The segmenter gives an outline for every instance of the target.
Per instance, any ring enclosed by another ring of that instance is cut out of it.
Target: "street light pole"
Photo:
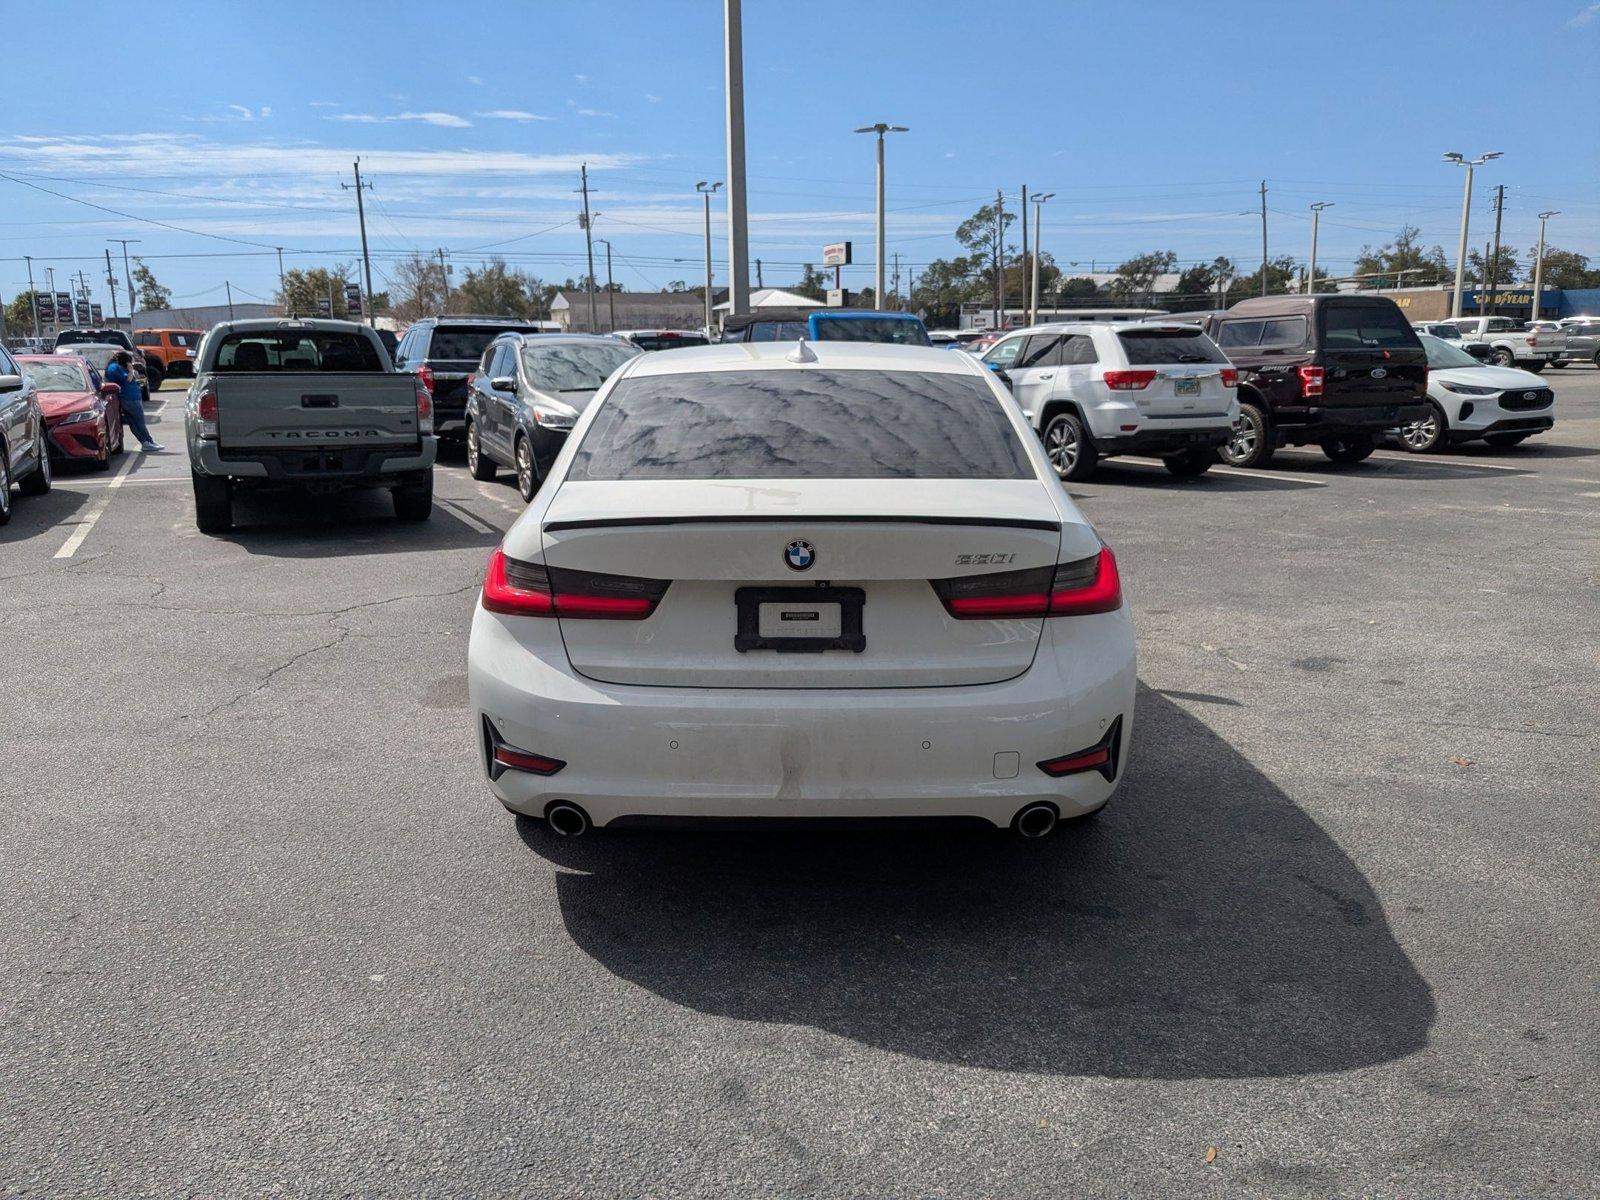
[[[614,332],[616,328],[612,267],[612,245],[608,239],[595,239],[596,243],[606,246],[607,286],[608,318],[608,332]]]
[[[1532,303],[1530,321],[1539,320],[1542,289],[1542,273],[1546,239],[1546,224],[1549,218],[1560,214],[1558,209],[1539,213],[1540,233],[1535,262]]]
[[[1313,216],[1307,281],[1305,290],[1307,294],[1315,293],[1316,285],[1315,275],[1316,271],[1320,213],[1323,209],[1333,206],[1333,202],[1317,202],[1310,205]]]
[[[24,256],[26,261],[29,283],[29,293],[31,301],[33,336],[37,340],[41,337],[40,333],[37,298],[32,269],[32,256]]]
[[[704,307],[706,336],[710,338],[713,325],[713,279],[711,225],[711,196],[724,185],[720,182],[698,181],[695,189],[704,196],[704,240],[705,274]]]
[[[731,315],[743,315],[749,312],[749,262],[745,148],[741,0],[725,0],[725,70],[726,136],[729,238],[729,299]]]
[[[118,242],[122,245],[130,322],[130,329],[135,308],[135,295],[127,247],[131,243],[136,244],[142,239],[106,239],[110,242]]]
[[[1261,280],[1261,294],[1264,298],[1268,293],[1268,241],[1267,204],[1266,200],[1267,192],[1266,180],[1262,179],[1260,186],[1260,211],[1262,230],[1262,257]]]
[[[908,128],[880,122],[873,125],[854,129],[856,133],[876,133],[876,158],[877,176],[876,199],[876,242],[875,305],[881,309],[884,305],[886,256],[885,206],[885,164],[884,135],[889,132],[908,132]]]
[[[1476,159],[1468,160],[1458,152],[1447,152],[1443,157],[1444,161],[1465,167],[1466,171],[1457,262],[1452,307],[1452,317],[1462,316],[1465,267],[1467,254],[1470,209],[1474,171],[1476,167],[1501,156],[1503,152],[1489,152]]]
[[[1053,197],[1054,193],[1035,194],[1031,199],[1034,205],[1034,230],[1032,267],[1030,291],[1030,305],[1028,321],[1030,326],[1036,324],[1038,319],[1038,300],[1040,285],[1040,270],[1039,259],[1042,252],[1041,230],[1042,218],[1042,205]]]

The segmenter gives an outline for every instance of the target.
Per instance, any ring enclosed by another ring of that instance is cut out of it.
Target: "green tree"
[[[992,281],[987,272],[983,255],[975,254],[931,261],[920,273],[907,305],[914,311],[925,311],[930,324],[937,327],[953,327],[958,326],[963,303],[982,302],[992,296]]]
[[[461,309],[476,313],[526,317],[531,318],[539,315],[541,308],[539,292],[541,281],[526,272],[510,269],[504,259],[496,258],[476,269],[468,269],[463,280],[456,288],[455,302]]]
[[[1285,294],[1297,290],[1299,279],[1297,268],[1293,256],[1286,255],[1271,259],[1266,268],[1267,294]],[[1227,288],[1225,308],[1240,300],[1262,294],[1262,269],[1258,268],[1249,275],[1236,277]]]
[[[1177,255],[1171,250],[1148,252],[1134,256],[1118,266],[1115,277],[1106,288],[1109,295],[1121,302],[1149,306],[1153,297],[1155,283],[1161,275],[1171,273],[1177,265]]]
[[[812,263],[804,263],[800,282],[791,289],[796,293],[818,301],[825,300],[827,291],[831,281],[827,274],[817,271]]]
[[[331,298],[332,315],[341,318],[347,315],[345,305],[346,287],[355,282],[354,268],[350,264],[330,268],[291,269],[285,273],[282,288],[278,295],[278,301],[287,315],[300,316],[319,316],[322,311],[321,304]]]
[[[1400,287],[1402,279],[1407,286],[1429,284],[1443,279],[1450,274],[1444,252],[1438,245],[1428,248],[1422,247],[1419,227],[1406,224],[1393,241],[1376,248],[1365,244],[1355,258],[1354,273],[1359,276],[1370,276],[1359,281],[1362,287]]]
[[[1227,283],[1237,275],[1237,265],[1230,259],[1220,256],[1209,263],[1196,263],[1181,273],[1169,301],[1171,311],[1178,312],[1207,310],[1219,306],[1219,293],[1225,295]]]
[[[1574,252],[1548,246],[1545,251],[1542,281],[1545,286],[1566,289],[1600,288],[1600,269],[1590,269],[1590,257]],[[1531,285],[1534,274],[1533,257],[1530,253],[1524,281]]]
[[[389,311],[399,321],[405,323],[413,322],[424,316],[436,315],[446,310],[446,300],[443,287],[444,282],[437,260],[414,254],[397,262],[387,273],[393,300]]]
[[[1518,252],[1509,244],[1502,244],[1497,258],[1492,249],[1489,250],[1489,261],[1486,267],[1484,253],[1477,250],[1469,251],[1466,281],[1476,286],[1483,287],[1488,285],[1492,274],[1495,286],[1503,287],[1515,284],[1521,271]]]
[[[4,321],[8,337],[31,336],[33,331],[33,310],[31,298],[34,294],[24,290],[18,294],[5,308]]]
[[[170,290],[159,283],[151,270],[142,259],[133,258],[132,280],[137,290],[136,301],[139,310],[144,311],[167,309],[171,306],[172,294]]]
[[[1003,307],[1002,288],[1002,271],[1009,258],[1011,248],[1006,243],[1007,232],[1017,219],[1015,213],[1001,210],[997,203],[984,206],[960,224],[955,231],[955,238],[972,255],[986,263],[991,282],[992,307],[997,310]],[[1020,297],[1020,293],[1006,288],[1005,298]]]

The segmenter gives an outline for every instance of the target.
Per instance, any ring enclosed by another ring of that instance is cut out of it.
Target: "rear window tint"
[[[919,320],[887,317],[819,317],[812,318],[818,341],[834,340],[924,346],[931,344],[924,326]]]
[[[994,394],[983,380],[961,375],[916,372],[819,369],[709,372],[623,379],[613,388],[584,437],[569,472],[573,480],[827,478],[1033,478],[1034,473],[1026,452]]]
[[[633,335],[630,340],[642,350],[652,351],[705,346],[709,344],[706,338],[696,335]]]
[[[443,360],[474,361],[480,360],[488,345],[501,333],[517,331],[526,332],[523,326],[509,325],[504,327],[486,326],[456,327],[442,326],[436,327],[426,353],[426,358]]]
[[[1226,363],[1228,359],[1209,337],[1197,331],[1152,330],[1136,332],[1121,332],[1118,336],[1130,365],[1144,365],[1198,363]]]
[[[362,334],[317,330],[286,330],[233,333],[224,338],[217,349],[213,370],[220,372],[356,372],[381,371],[385,369],[375,344]]]
[[[1397,307],[1385,304],[1356,305],[1344,304],[1328,304],[1323,311],[1323,344],[1326,349],[1390,347],[1415,347],[1419,345],[1416,335]]]

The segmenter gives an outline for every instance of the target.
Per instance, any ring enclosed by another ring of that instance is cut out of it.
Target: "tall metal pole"
[[[1004,212],[1003,193],[997,189],[994,248],[995,288],[994,294],[996,305],[994,313],[994,324],[997,329],[1005,329],[1004,250]]]
[[[32,271],[32,256],[24,256],[26,261],[29,283],[29,291],[31,302],[33,335],[36,340],[41,336],[40,332],[37,299],[37,294]]]
[[[355,182],[353,188],[356,196],[365,281],[367,317],[369,324],[375,325],[375,315],[372,310],[371,297],[373,293],[371,268],[364,214],[362,189],[372,187],[370,183],[363,184],[359,167],[359,156],[353,162]],[[340,187],[345,190],[351,190],[351,186],[341,182]],[[281,250],[280,252],[280,276],[281,274]]]
[[[587,259],[587,295],[590,332],[596,332],[598,323],[596,303],[595,288],[592,229],[592,219],[589,206],[589,188],[587,182],[587,170],[585,162],[581,167],[581,191],[583,199],[582,227],[585,231]]]
[[[885,193],[885,134],[889,132],[907,132],[908,128],[880,122],[872,125],[855,129],[855,133],[871,133],[876,135],[876,255],[875,278],[875,305],[880,308],[884,307],[886,287],[885,275],[887,255],[886,248]]]
[[[1466,168],[1460,232],[1452,309],[1452,316],[1459,318],[1462,314],[1469,227],[1470,208],[1475,167],[1502,156],[1502,152],[1489,152],[1470,160],[1458,152],[1445,152],[1443,160]]]
[[[749,312],[749,262],[745,148],[741,0],[725,0],[725,84],[729,243],[729,299],[731,316]]]
[[[225,285],[230,322],[234,320],[234,309],[231,291],[231,281],[225,281]]]
[[[1539,213],[1540,231],[1538,247],[1536,252],[1533,285],[1533,294],[1530,321],[1537,321],[1540,315],[1542,291],[1542,274],[1546,240],[1546,224],[1549,218],[1560,214],[1558,209]]]
[[[116,280],[114,276],[109,247],[104,249],[106,265],[106,280],[112,308],[113,324],[117,324],[119,317],[116,290]],[[130,329],[131,327],[131,313],[130,315]]]
[[[1316,289],[1316,271],[1320,214],[1323,209],[1333,206],[1333,202],[1316,202],[1310,206],[1313,216],[1309,260],[1305,290],[1307,294],[1315,293]]]
[[[1502,220],[1505,186],[1502,184],[1497,186],[1495,213],[1495,227],[1493,245],[1492,265],[1488,265],[1487,270],[1489,277],[1489,305],[1492,311],[1490,315],[1497,313],[1497,299]]]
[[[1023,292],[1022,305],[1025,319],[1031,323],[1032,302],[1031,275],[1029,268],[1028,190],[1025,184],[1021,186],[1021,196],[1018,213],[1021,219],[1022,241],[1022,262],[1023,270],[1021,283]]]
[[[711,220],[711,196],[724,185],[720,182],[698,181],[695,189],[704,196],[704,238],[705,272],[704,306],[706,335],[710,338],[713,325],[713,282]]]
[[[1268,238],[1266,198],[1267,194],[1267,187],[1264,178],[1260,185],[1260,209],[1262,228],[1262,256],[1261,279],[1261,295],[1265,297],[1268,293]]]
[[[1030,289],[1031,302],[1028,319],[1030,325],[1036,324],[1038,319],[1038,301],[1040,285],[1040,257],[1042,250],[1042,205],[1053,197],[1054,193],[1034,194],[1032,198],[1034,206],[1034,227],[1033,254]],[[1024,222],[1026,225],[1026,210],[1024,210]]]
[[[612,245],[608,239],[595,239],[606,248],[608,320],[608,332],[615,332],[616,326],[612,268]]]
[[[286,289],[282,247],[276,247],[280,280],[280,306],[287,310],[288,304]]]
[[[442,248],[437,248],[436,253],[439,261],[442,290],[440,313],[449,312],[449,295],[450,289],[448,268],[446,262],[446,251]]]
[[[142,239],[106,239],[110,241],[119,242],[122,246],[127,294],[130,320],[136,310],[134,286],[127,247],[131,243],[137,243]]]

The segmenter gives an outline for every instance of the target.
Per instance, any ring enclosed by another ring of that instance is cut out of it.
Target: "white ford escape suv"
[[[640,356],[618,369],[581,416],[539,493],[492,555],[470,636],[468,680],[483,768],[491,791],[513,812],[544,817],[558,835],[604,825],[760,818],[931,818],[972,820],[1034,836],[1105,805],[1120,781],[1132,731],[1135,680],[1133,629],[1114,557],[1069,499],[1016,405],[974,358],[933,349],[842,342],[727,345]]]
[[[1239,374],[1213,340],[1195,325],[1121,322],[1044,324],[1011,334],[984,353],[982,361],[1006,383],[1041,438],[1058,476],[1065,481],[1089,478],[1100,459],[1121,454],[1159,455],[1171,473],[1183,477],[1203,475],[1217,460],[1217,448],[1228,441],[1239,415],[1236,391]]]

